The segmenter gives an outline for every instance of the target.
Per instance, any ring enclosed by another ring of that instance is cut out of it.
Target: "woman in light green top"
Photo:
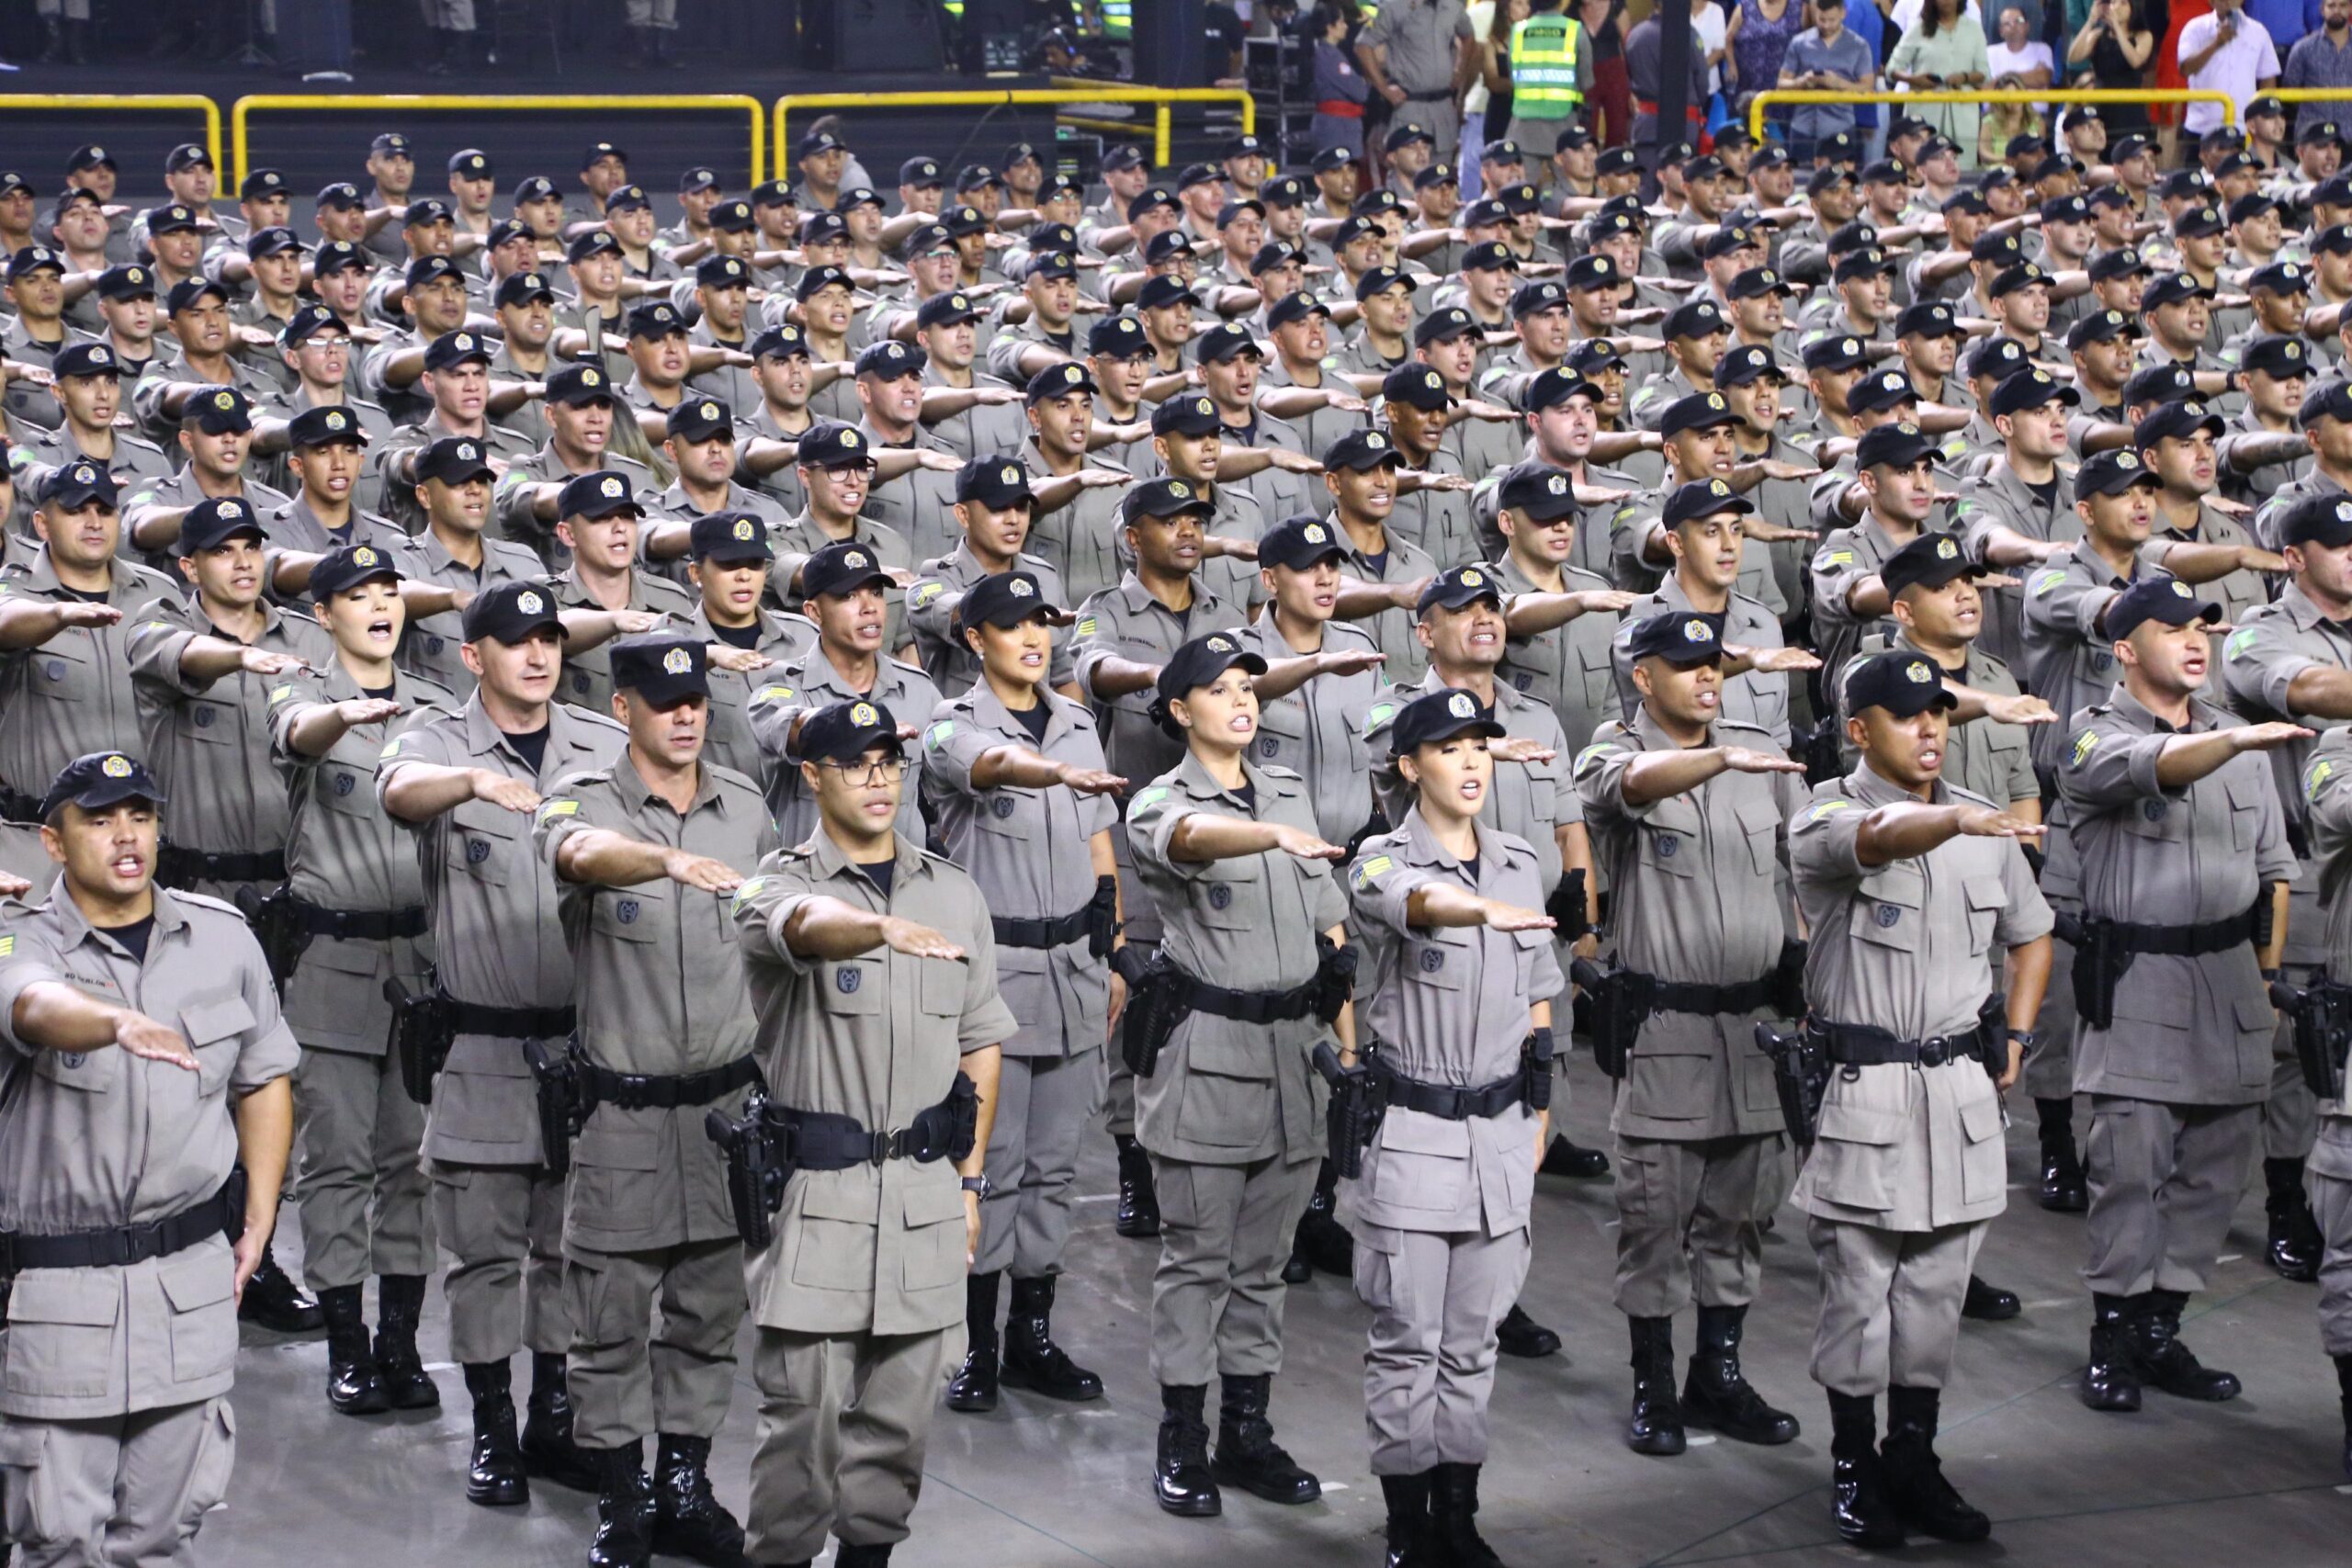
[[[1891,80],[1922,92],[1983,89],[1991,74],[1986,41],[1980,23],[1966,13],[1964,0],[1929,0],[1918,24],[1903,37],[1887,63],[1886,73]],[[1909,111],[1958,146],[1962,160],[1973,164],[1977,152],[1979,107],[1973,104],[1922,104]]]

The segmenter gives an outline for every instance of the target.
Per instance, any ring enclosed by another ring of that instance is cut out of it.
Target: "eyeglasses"
[[[902,777],[907,765],[904,757],[893,757],[872,761],[862,760],[848,762],[820,761],[820,766],[842,774],[845,783],[867,786],[896,781]]]

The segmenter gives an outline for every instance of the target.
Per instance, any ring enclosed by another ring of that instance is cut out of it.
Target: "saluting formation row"
[[[2002,1090],[2034,1099],[2045,1207],[2086,1211],[2087,1405],[2235,1394],[2178,1337],[2260,1150],[2274,1269],[2312,1280],[2352,1423],[2352,930],[2341,913],[2352,710],[2352,194],[2330,123],[2280,147],[2261,106],[2172,175],[2086,111],[1971,184],[1929,127],[1902,121],[1866,169],[1833,137],[1803,176],[1781,148],[1667,149],[1652,175],[1571,126],[1549,157],[1493,142],[1466,208],[1448,164],[1392,161],[1408,187],[1363,191],[1349,153],[1279,176],[1250,137],[1161,185],[1132,148],[1104,158],[1099,203],[1019,146],[998,170],[910,161],[883,197],[831,130],[745,200],[690,169],[665,231],[616,145],[587,149],[578,202],[533,175],[501,218],[489,159],[452,155],[448,201],[414,193],[415,149],[389,132],[297,234],[272,170],[219,211],[201,149],[171,155],[168,203],[130,217],[103,148],[78,152],[54,208],[0,173],[10,522],[0,570],[0,854],[20,904],[0,922],[0,1279],[11,1283],[0,1391],[4,1533],[33,1565],[175,1560],[230,1484],[234,1317],[327,1331],[329,1404],[353,1416],[438,1404],[416,1325],[445,1254],[451,1343],[474,1413],[467,1497],[519,1506],[534,1477],[598,1494],[591,1563],[883,1562],[908,1533],[933,1412],[1102,1394],[1052,1335],[1080,1150],[1102,1119],[1118,1151],[1118,1232],[1158,1240],[1149,1360],[1163,1398],[1150,1484],[1173,1515],[1320,1495],[1273,1433],[1285,1284],[1340,1270],[1370,1310],[1364,1398],[1393,1568],[1496,1562],[1475,1521],[1496,1361],[1559,1345],[1521,1306],[1537,1174],[1614,1175],[1634,1449],[1678,1455],[1693,1426],[1761,1444],[1799,1434],[1741,1370],[1764,1228],[1793,1192],[1822,1268],[1813,1374],[1828,1393],[1836,1527],[1862,1546],[1987,1535],[1933,1448],[1959,1319],[2020,1310],[1972,1265],[2006,1198]],[[713,1498],[707,1467],[748,1310],[762,1414],[748,1530]],[[1609,1154],[1550,1134],[1572,1026],[1611,1084]],[[268,1258],[289,1159],[311,1303]],[[1695,1303],[1698,1341],[1679,1381],[1671,1320]]]

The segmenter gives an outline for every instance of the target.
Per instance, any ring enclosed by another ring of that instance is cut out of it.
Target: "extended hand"
[[[1309,831],[1286,825],[1276,825],[1275,847],[1297,858],[1307,860],[1338,861],[1345,856],[1344,847],[1328,842]]]
[[[144,1014],[126,1011],[117,1019],[116,1044],[134,1057],[168,1064],[190,1071],[198,1070],[198,1063],[182,1032]]]
[[[744,879],[741,874],[715,858],[695,854],[674,848],[666,852],[663,858],[663,873],[681,886],[715,893],[730,893],[741,886]]]
[[[1727,771],[1750,773],[1792,773],[1802,774],[1805,771],[1803,764],[1780,754],[1745,747],[1726,746],[1718,750]]]
[[[2039,839],[2046,832],[2043,824],[2029,821],[2013,814],[1986,807],[1968,807],[1959,816],[1959,831],[1966,836]]]
[[[484,769],[476,769],[473,775],[473,798],[519,813],[535,812],[541,802],[540,794],[527,782]]]
[[[909,956],[959,961],[966,957],[965,950],[933,929],[897,917],[885,917],[882,931],[884,942],[892,950]]]

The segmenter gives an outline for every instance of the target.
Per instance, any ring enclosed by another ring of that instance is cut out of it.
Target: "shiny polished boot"
[[[1668,1317],[1629,1317],[1634,1392],[1625,1432],[1626,1445],[1635,1452],[1659,1457],[1677,1456],[1687,1450],[1687,1438],[1681,1408],[1676,1396],[1673,1376],[1672,1320]]]
[[[1939,1389],[1896,1386],[1889,1389],[1889,1431],[1880,1451],[1882,1471],[1889,1497],[1905,1526],[1936,1539],[1958,1543],[1988,1540],[1992,1523],[1987,1516],[1966,1503],[1944,1476],[1933,1447],[1939,1419]]]
[[[1850,1543],[1871,1549],[1890,1549],[1902,1547],[1906,1540],[1903,1520],[1887,1490],[1877,1449],[1875,1404],[1871,1396],[1832,1393],[1828,1394],[1832,1421],[1833,1522],[1839,1536]]]
[[[332,1408],[345,1415],[356,1416],[381,1414],[390,1408],[390,1398],[370,1349],[367,1327],[362,1314],[362,1286],[332,1287],[321,1292],[321,1308],[327,1325],[327,1399]]]
[[[2295,1282],[2315,1282],[2324,1246],[2308,1207],[2303,1186],[2304,1160],[2267,1158],[2263,1162],[2266,1189],[2267,1240],[2265,1257],[2269,1266],[2283,1278]]]
[[[1328,1157],[1321,1164],[1310,1202],[1295,1231],[1294,1258],[1304,1258],[1314,1269],[1344,1278],[1352,1278],[1353,1239],[1336,1218],[1336,1172]]]
[[[861,1545],[842,1541],[837,1544],[832,1568],[888,1568],[894,1548],[888,1544],[874,1544]]]
[[[1576,1145],[1563,1134],[1555,1134],[1539,1168],[1541,1174],[1583,1179],[1594,1179],[1610,1175],[1611,1164],[1605,1154],[1599,1150]]]
[[[1403,1475],[1384,1475],[1379,1478],[1386,1508],[1385,1568],[1438,1568],[1438,1560],[1431,1554],[1439,1550],[1431,1539],[1431,1497],[1434,1472]]]
[[[961,1413],[983,1414],[994,1411],[999,1404],[1000,1372],[1000,1345],[996,1317],[1001,1275],[998,1271],[968,1273],[967,1280],[967,1356],[948,1383],[945,1400],[948,1408]]]
[[[1497,1325],[1498,1346],[1499,1353],[1520,1359],[1540,1359],[1556,1353],[1563,1342],[1555,1332],[1532,1319],[1516,1302]]]
[[[1266,1501],[1287,1506],[1314,1502],[1322,1494],[1318,1478],[1298,1466],[1276,1441],[1270,1420],[1271,1375],[1261,1375],[1221,1378],[1220,1418],[1210,1475],[1217,1483],[1238,1487]]]
[[[1007,1385],[1068,1403],[1100,1399],[1103,1387],[1099,1374],[1077,1365],[1051,1338],[1051,1314],[1057,1283],[1053,1277],[1013,1280],[1010,1314],[1006,1325],[1001,1363],[1001,1379]]]
[[[2156,1290],[2141,1298],[2142,1309],[2133,1318],[2133,1348],[2144,1383],[2177,1397],[2203,1402],[2222,1402],[2235,1397],[2243,1389],[2239,1379],[2228,1371],[2206,1368],[2177,1336],[2188,1292]]]
[[[2037,1201],[2046,1210],[2062,1213],[2083,1213],[2088,1208],[2087,1182],[2079,1156],[2072,1122],[2073,1104],[2071,1096],[2035,1100],[2039,1126],[2041,1169]]]
[[[653,1487],[642,1466],[641,1443],[633,1443],[618,1450],[589,1451],[592,1464],[599,1475],[597,1511],[599,1522],[587,1554],[588,1568],[650,1568],[653,1548],[652,1534],[658,1508]]]
[[[1988,1283],[1972,1273],[1968,1280],[1962,1310],[1962,1317],[1982,1321],[2005,1321],[2018,1317],[2022,1310],[2021,1301],[2015,1292]]]
[[[274,1240],[248,1281],[238,1305],[238,1319],[285,1335],[311,1333],[322,1328],[325,1319],[316,1301],[304,1294],[275,1259]]]
[[[1166,1512],[1183,1517],[1213,1517],[1221,1513],[1221,1495],[1209,1467],[1204,1385],[1162,1385],[1163,1415],[1159,1427],[1153,1484],[1159,1506]]]
[[[467,1500],[482,1506],[514,1506],[528,1502],[529,1491],[516,1435],[516,1413],[511,1398],[509,1365],[504,1361],[465,1364],[463,1375],[473,1406],[474,1437],[466,1487]]]
[[[533,1352],[533,1384],[520,1445],[527,1472],[572,1490],[599,1493],[603,1482],[587,1451],[578,1447],[573,1438],[572,1416],[562,1355],[555,1353]]]
[[[437,1387],[424,1369],[415,1340],[427,1285],[425,1276],[379,1276],[379,1321],[373,1345],[374,1359],[390,1407],[402,1410],[435,1408],[441,1404]]]
[[[1479,1508],[1478,1485],[1481,1467],[1477,1464],[1453,1462],[1440,1464],[1433,1472],[1430,1525],[1431,1543],[1438,1561],[1451,1568],[1504,1568],[1500,1559],[1476,1531],[1476,1516]]]
[[[1149,1158],[1131,1134],[1114,1137],[1118,1171],[1118,1198],[1114,1225],[1115,1233],[1126,1238],[1144,1238],[1159,1235],[1161,1221]]]
[[[712,1568],[748,1568],[743,1526],[718,1502],[712,1491],[707,1471],[711,1444],[709,1438],[659,1433],[653,1487],[657,1506],[650,1540],[655,1552],[688,1558]]]
[[[1794,1416],[1771,1407],[1747,1381],[1738,1357],[1747,1308],[1743,1306],[1700,1306],[1698,1313],[1698,1344],[1690,1359],[1682,1393],[1684,1425],[1712,1429],[1733,1440],[1770,1446],[1790,1442],[1799,1435],[1800,1424]]]
[[[2333,1357],[2339,1383],[2339,1392],[2345,1433],[2342,1466],[2346,1481],[2352,1483],[2352,1354]]]
[[[2078,1398],[2089,1409],[2113,1413],[2132,1413],[2142,1409],[2143,1393],[2140,1374],[2133,1350],[2132,1317],[2138,1309],[2138,1298],[2095,1294],[2089,1356],[2077,1387]]]

